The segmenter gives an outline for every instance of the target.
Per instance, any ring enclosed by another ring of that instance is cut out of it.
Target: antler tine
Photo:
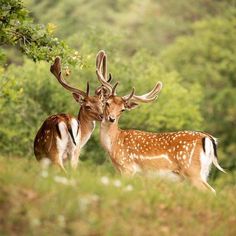
[[[146,94],[140,96],[134,95],[132,99],[134,101],[146,103],[154,101],[158,96],[158,93],[161,91],[162,87],[162,83],[160,82],[158,82],[150,92]]]
[[[96,73],[99,81],[107,90],[108,88],[109,93],[112,93],[112,88],[111,84],[107,81],[106,76],[107,78],[107,69],[106,55],[104,51],[102,50],[97,54],[96,61]],[[109,78],[110,80],[110,77]]]
[[[116,88],[119,83],[120,82],[115,82],[117,83],[113,86],[112,91],[112,96],[115,96],[116,94]]]
[[[51,73],[55,76],[58,81],[63,87],[72,92],[75,93],[79,94],[84,97],[86,96],[86,93],[83,91],[73,87],[67,84],[67,82],[63,79],[61,69],[61,61],[60,57],[56,57],[54,61],[54,62],[53,66],[52,64],[50,68]]]
[[[131,100],[135,102],[146,103],[148,103],[154,101],[158,96],[157,94],[155,97],[149,98],[141,98],[138,96],[134,95],[132,99]]]
[[[131,100],[135,102],[137,102],[148,103],[153,101],[158,97],[158,93],[159,93],[162,87],[162,83],[160,82],[158,82],[155,86],[149,93],[139,96],[138,96],[134,94],[132,94],[134,95],[129,98],[130,99],[125,98],[129,96],[122,97],[126,100]]]
[[[133,97],[135,92],[135,88],[133,86],[131,93],[128,95],[121,97],[124,99],[122,100],[128,101]]]
[[[102,85],[96,88],[95,93],[96,94],[100,94],[101,90],[103,90],[109,93],[110,95],[110,89],[107,89],[107,87],[103,85],[103,83],[101,81]],[[110,72],[109,74],[109,79],[108,77],[107,83],[111,84],[110,83],[112,79],[112,76]],[[98,63],[96,59],[96,65],[97,67],[99,63]],[[99,78],[98,76],[98,79],[100,82]],[[97,71],[96,72],[97,74]]]
[[[112,79],[112,75],[113,74],[109,73],[109,77],[107,81],[108,82],[110,83]]]
[[[89,82],[87,81],[86,95],[89,96],[90,86],[89,87]]]
[[[141,96],[139,97],[149,98],[156,97],[158,93],[159,93],[162,88],[162,83],[161,82],[157,82],[153,89],[149,92],[148,93]]]
[[[107,76],[107,57],[106,52],[103,57],[102,63],[103,61],[102,66],[102,73],[105,80],[108,81]]]
[[[97,69],[96,68],[96,72],[99,82],[105,87],[110,91],[108,92],[112,92],[112,87],[108,82],[104,80],[103,76],[99,70]]]
[[[101,50],[100,50],[97,55],[96,58],[96,67],[97,69],[101,67],[102,60],[105,55],[105,51]]]

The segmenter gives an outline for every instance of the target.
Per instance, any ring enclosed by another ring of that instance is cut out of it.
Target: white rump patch
[[[77,139],[79,135],[79,131],[78,133],[79,126],[78,121],[74,118],[72,118],[71,121],[71,127],[74,139],[75,139],[76,143],[77,144],[79,140],[77,140]],[[73,143],[73,140],[72,141]]]
[[[67,127],[65,123],[64,122],[60,122],[58,125],[61,136],[61,138],[59,137],[57,137],[57,146],[59,157],[62,157],[65,152],[66,152],[69,138],[68,135]]]
[[[202,179],[206,182],[210,171],[211,166],[214,154],[213,146],[212,142],[209,138],[205,138],[205,153],[202,151],[200,155],[201,170],[200,174]]]

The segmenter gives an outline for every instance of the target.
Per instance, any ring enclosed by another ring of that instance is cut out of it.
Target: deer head
[[[161,82],[157,82],[157,83],[151,91],[143,95],[139,96],[135,95],[135,89],[133,88],[130,94],[122,97],[116,95],[116,90],[118,83],[118,81],[113,87],[110,83],[110,82],[112,78],[111,74],[109,74],[109,78],[107,78],[107,57],[104,51],[100,51],[97,57],[96,68],[96,73],[99,81],[102,85],[100,88],[104,90],[105,104],[104,110],[105,120],[114,123],[112,122],[118,121],[119,118],[122,112],[126,110],[130,110],[133,109],[139,105],[139,103],[148,103],[154,101],[158,96],[158,95],[162,88],[162,84]]]
[[[86,92],[83,91],[68,84],[64,79],[62,75],[61,66],[61,61],[60,57],[56,57],[56,58],[53,65],[52,65],[50,69],[51,73],[55,76],[59,83],[67,90],[71,92],[74,98],[81,106],[81,112],[82,112],[86,113],[87,117],[92,120],[102,121],[103,117],[103,95],[102,91],[101,86],[95,90],[95,96],[91,96],[90,93],[90,89],[88,81],[87,83],[87,87]],[[100,63],[99,61],[100,59],[99,58],[96,60]]]
[[[114,122],[118,121],[122,113],[122,112],[136,108],[140,103],[148,103],[154,101],[157,97],[162,87],[162,86],[161,82],[158,82],[154,88],[148,93],[141,96],[139,96],[135,95],[135,89],[133,88],[130,94],[125,96],[117,96],[115,91],[118,84],[117,82],[112,89],[112,93],[111,94],[106,100],[104,110],[104,116],[105,120],[113,123]]]

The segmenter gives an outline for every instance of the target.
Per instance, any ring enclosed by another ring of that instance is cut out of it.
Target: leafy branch
[[[52,24],[48,24],[47,26],[40,24],[35,24],[32,18],[30,17],[28,12],[23,5],[22,1],[16,0],[0,0],[0,46],[14,46],[24,54],[36,62],[42,60],[50,62],[58,55],[62,57],[65,64],[82,64],[82,59],[78,52],[68,46],[64,41],[60,40],[56,37],[53,34],[56,27]]]

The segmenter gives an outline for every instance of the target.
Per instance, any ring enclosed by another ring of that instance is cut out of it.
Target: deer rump
[[[42,125],[37,134],[34,141],[34,152],[38,161],[44,158],[49,158],[52,153],[58,153],[62,154],[64,160],[66,159],[68,154],[70,155],[73,149],[78,146],[79,138],[78,139],[79,133],[79,121],[75,118],[69,115],[65,114],[57,114],[59,115],[54,115],[47,118]]]

